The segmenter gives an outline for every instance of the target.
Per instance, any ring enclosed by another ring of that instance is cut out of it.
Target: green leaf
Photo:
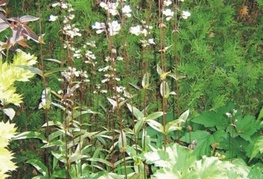
[[[183,121],[181,122],[186,122],[187,119],[189,115],[190,110],[189,109],[182,114],[181,115],[179,118],[181,120]]]
[[[169,97],[170,93],[169,84],[165,81],[163,81],[160,86],[160,93],[162,97],[167,98]]]
[[[160,76],[164,73],[163,72],[159,65],[157,63],[157,72]]]
[[[100,114],[100,113],[92,111],[93,110],[87,109],[89,110],[81,110],[83,111],[75,110],[74,113],[73,118],[75,119],[81,116],[81,115],[88,114]]]
[[[119,148],[121,152],[124,152],[126,150],[127,146],[127,141],[125,132],[122,130],[120,132],[118,143]]]
[[[23,68],[21,69],[27,70],[34,74],[36,74],[40,76],[43,76],[43,73],[40,69],[33,67],[25,65],[16,65],[13,67]]]
[[[251,116],[248,115],[243,118],[239,119],[235,122],[237,133],[244,139],[251,142],[251,136],[255,133],[256,133],[259,128],[260,128],[259,121],[258,121],[252,116]]]
[[[263,107],[262,107],[259,114],[257,118],[257,120],[259,120],[263,118]]]
[[[141,119],[137,121],[134,127],[134,132],[136,136],[142,128],[144,123],[144,121],[145,120]]]
[[[226,132],[222,130],[218,131],[213,134],[211,134],[208,132],[199,130],[194,132],[188,133],[180,139],[184,142],[190,143],[194,140],[198,141],[197,142],[197,145],[195,149],[194,148],[194,153],[199,157],[203,155],[207,155],[207,156],[211,155],[211,146],[213,143],[217,143],[221,142],[224,138],[226,138],[227,133]]]
[[[259,136],[261,137],[258,137],[256,141],[252,150],[252,151],[249,161],[251,161],[254,157],[255,159],[255,157],[258,153],[262,154],[263,152],[263,136]]]
[[[149,74],[148,72],[144,74],[142,81],[142,87],[145,89],[149,88],[150,83],[149,85],[150,77],[150,72]]]
[[[172,131],[179,130],[181,130],[182,129],[181,124],[185,122],[184,121],[180,119],[176,119],[178,120],[174,120],[170,122],[168,122],[165,126],[166,134],[167,134]]]
[[[217,127],[217,129],[226,129],[227,127],[230,123],[229,119],[225,116],[220,115],[222,114],[217,114],[216,112],[212,111],[205,111],[200,115],[191,120],[192,122],[203,125],[206,127]]]
[[[156,112],[152,113],[145,118],[148,122],[148,120],[153,120],[158,118],[162,116],[164,113],[165,112]]]
[[[39,160],[33,159],[29,160],[25,163],[29,163],[30,164],[37,169],[37,171],[43,175],[43,176],[47,177],[48,175],[48,170],[46,166]]]
[[[162,125],[163,124],[161,124],[158,122],[154,120],[147,120],[147,124],[149,125],[154,129],[159,132],[164,133],[164,129]]]
[[[26,132],[24,132],[19,134],[12,138],[12,140],[16,140],[27,139],[31,139],[35,138],[40,139],[43,143],[47,143],[46,137],[41,133],[40,132],[28,131]]]
[[[136,107],[134,107],[127,103],[127,106],[130,111],[131,113],[132,111],[132,113],[136,118],[138,120],[143,119],[144,115],[143,113],[139,111]]]

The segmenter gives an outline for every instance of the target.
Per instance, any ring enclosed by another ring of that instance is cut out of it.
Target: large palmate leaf
[[[251,136],[255,133],[256,133],[259,128],[260,128],[260,123],[252,116],[248,116],[248,115],[243,118],[237,120],[236,123],[235,122],[237,132],[240,136],[241,137],[247,141],[251,141]]]
[[[220,143],[225,138],[227,134],[222,130],[216,132],[212,134],[208,133],[210,132],[202,131],[199,130],[194,132],[188,133],[180,139],[185,142],[190,143],[195,140],[196,142],[197,140],[197,145],[194,151],[195,154],[199,157],[203,155],[211,155],[211,145],[215,143]]]

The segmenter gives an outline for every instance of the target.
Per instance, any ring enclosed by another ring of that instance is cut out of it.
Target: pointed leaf
[[[47,173],[48,175],[48,170],[46,166],[39,160],[33,159],[29,160],[25,163],[27,163],[30,164],[37,169],[37,171],[43,175],[44,176],[48,176]]]
[[[146,89],[148,88],[150,84],[149,85],[150,77],[150,72],[149,74],[148,72],[144,74],[142,82],[142,86],[145,90]]]
[[[39,69],[34,67],[23,65],[15,65],[15,67],[17,67],[21,68],[25,70],[29,70],[31,72],[35,74],[37,74],[41,76],[43,76],[43,72]]]
[[[39,19],[40,18],[29,15],[25,15],[21,17],[18,19],[22,22],[28,22],[35,21]]]
[[[157,131],[163,133],[164,133],[164,129],[162,125],[163,124],[161,124],[158,122],[154,120],[149,120],[148,119],[147,124]]]
[[[26,131],[28,132],[24,132],[19,134],[12,138],[12,140],[16,140],[27,139],[31,139],[35,138],[40,139],[43,143],[47,143],[45,136],[41,133],[40,132]]]
[[[189,109],[182,114],[180,114],[182,115],[178,118],[185,122],[187,119],[189,115],[190,110]]]
[[[157,72],[160,76],[164,73],[163,72],[159,65],[157,63]]]
[[[163,81],[160,86],[160,93],[162,97],[167,98],[169,97],[170,91],[168,83],[165,81]]]
[[[132,111],[132,113],[136,118],[138,120],[142,119],[144,116],[145,115],[141,112],[135,107],[134,107],[127,103],[127,106],[130,111],[131,113]]]
[[[146,120],[153,120],[160,117],[165,113],[163,112],[156,112],[152,113],[146,117]]]
[[[181,130],[182,129],[181,124],[185,122],[186,121],[180,120],[182,119],[176,119],[178,120],[174,120],[170,122],[168,122],[165,126],[166,134],[167,134],[172,131],[179,130]]]
[[[142,128],[144,123],[144,121],[145,120],[141,119],[137,121],[134,127],[134,132],[136,136]]]
[[[121,153],[125,152],[127,147],[127,141],[125,132],[122,130],[120,132],[118,143],[119,148]]]
[[[15,115],[15,112],[13,108],[5,108],[3,109],[2,109],[4,113],[8,116],[11,121]]]

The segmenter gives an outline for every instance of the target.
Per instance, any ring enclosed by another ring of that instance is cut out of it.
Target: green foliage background
[[[159,30],[155,28],[151,30],[151,36],[158,42],[163,39],[165,45],[174,44],[166,53],[165,60],[166,72],[170,71],[184,77],[176,84],[173,80],[167,79],[172,91],[176,91],[177,96],[172,96],[167,99],[167,122],[173,121],[184,111],[191,109],[190,117],[180,135],[177,131],[168,135],[172,142],[182,143],[187,146],[194,140],[199,141],[193,154],[199,161],[202,155],[211,156],[223,156],[227,159],[238,158],[243,160],[248,165],[252,166],[250,177],[260,171],[257,167],[262,168],[262,122],[262,118],[259,114],[263,104],[262,87],[263,89],[263,65],[262,61],[263,53],[262,35],[263,23],[262,1],[245,1],[202,0],[200,1],[186,1],[180,4],[181,8],[189,10],[191,14],[190,18],[178,23],[178,33],[173,33],[174,27],[172,23],[165,28],[165,33],[162,38]],[[78,59],[73,60],[74,67],[87,71],[91,82],[85,86],[85,93],[82,99],[76,99],[77,103],[102,114],[85,116],[89,132],[99,131],[101,127],[119,127],[123,118],[123,126],[132,129],[135,123],[131,113],[125,108],[118,114],[112,113],[110,104],[106,97],[113,95],[112,91],[107,94],[93,94],[97,84],[100,84],[105,74],[97,70],[110,64],[103,60],[113,50],[109,47],[108,40],[102,35],[97,35],[91,27],[94,23],[105,19],[105,12],[100,8],[97,0],[68,0],[74,8],[75,19],[73,21],[80,29],[82,36],[74,39],[74,47],[84,53],[86,49],[84,45],[86,42],[95,41],[98,47],[90,49],[97,57],[95,66],[89,65]],[[140,37],[128,35],[129,27],[140,22],[140,19],[147,19],[149,14],[148,10],[150,2],[136,0],[129,3],[135,8],[132,20],[127,20],[118,38],[113,38],[114,48],[118,50],[118,55],[127,57],[128,61],[116,63],[116,75],[122,79],[118,84],[126,87],[131,94],[136,94],[131,103],[139,109],[147,109],[145,113],[150,113],[162,110],[162,105],[159,86],[160,82],[159,76],[156,72],[157,64],[161,65],[161,58],[158,45],[142,49],[140,45]],[[41,0],[37,1],[32,0],[20,1],[10,0],[7,8],[9,17],[18,16],[25,14],[40,16],[39,22],[30,23],[30,27],[38,34],[45,33],[44,39],[45,43],[42,48],[29,40],[30,49],[22,50],[33,53],[40,59],[44,59],[44,68],[40,61],[37,67],[47,72],[58,69],[59,73],[52,73],[46,80],[47,86],[56,91],[64,88],[63,83],[58,81],[60,74],[59,68],[64,69],[69,65],[70,55],[63,47],[65,36],[62,32],[63,25],[62,18],[67,12],[51,7],[52,1]],[[14,120],[20,132],[29,131],[36,131],[44,134],[46,130],[41,127],[46,121],[45,110],[39,110],[38,106],[41,101],[41,95],[44,88],[42,79],[37,76],[28,83],[17,83],[16,86],[19,93],[23,94],[23,104],[17,109],[17,114]],[[30,178],[40,172],[25,162],[32,158],[46,163],[46,150],[41,148],[43,144],[41,140],[30,139],[20,141],[14,141],[11,147],[15,152],[19,169],[13,173],[13,178]],[[88,142],[94,147],[87,150],[90,157],[106,159],[111,162],[116,160],[113,154],[99,151],[109,149],[116,140],[119,134],[105,130],[108,136],[112,136],[113,140],[103,139],[103,135]],[[145,129],[157,148],[162,148],[164,137],[149,126]],[[65,115],[60,109],[53,107],[48,112],[48,120],[63,123]],[[153,1],[154,5],[151,14],[151,19],[148,23],[154,27],[158,27],[158,11],[157,1]],[[150,84],[150,90],[136,89],[131,86],[141,87],[143,77],[146,72],[151,73]],[[232,121],[224,114],[238,108],[237,123]],[[51,14],[59,15],[59,20],[51,23],[47,20]],[[245,5],[248,9],[248,13],[244,15],[239,12]],[[102,84],[101,89],[110,89],[110,85]],[[55,63],[46,59],[58,59],[61,63]],[[7,31],[0,34],[3,40],[7,35]],[[139,133],[139,139],[143,140],[143,133]],[[186,126],[188,125],[192,127],[190,133]],[[156,170],[160,174],[166,169]],[[37,166],[39,162],[31,161],[33,163]],[[132,136],[127,140],[132,143]],[[99,170],[89,169],[94,173]],[[129,48],[123,47],[125,42]],[[101,148],[96,150],[98,143]],[[164,119],[158,118],[159,123]],[[146,62],[149,66],[146,71]],[[59,164],[54,170],[60,168]],[[120,168],[119,173],[124,174]],[[63,141],[63,135],[62,136],[59,140]],[[103,167],[107,168],[105,162]],[[113,121],[116,126],[112,126]],[[121,154],[117,152],[120,158]]]

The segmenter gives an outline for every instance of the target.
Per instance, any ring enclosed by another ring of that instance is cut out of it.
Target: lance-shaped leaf
[[[157,72],[160,76],[164,73],[163,72],[159,65],[157,63]]]
[[[122,130],[121,129],[118,141],[118,146],[120,150],[121,153],[125,152],[127,147],[127,141],[125,132]]]
[[[148,120],[147,123],[149,125],[154,129],[159,132],[163,133],[164,135],[165,130],[164,132],[164,128],[163,125],[158,122],[154,120]]]
[[[111,103],[113,111],[114,110],[115,110],[117,106],[120,107],[124,104],[125,104],[126,100],[122,101],[118,103],[116,103],[118,102],[112,99],[107,97],[107,100]]]
[[[165,126],[165,128],[166,132],[165,130],[166,134],[167,134],[172,131],[179,130],[181,130],[182,129],[181,124],[185,122],[186,121],[184,121],[181,119],[175,119],[177,120],[172,120],[174,121],[168,122]]]
[[[42,77],[43,75],[43,74],[42,70],[41,70],[37,68],[25,65],[16,65],[13,67],[18,67],[23,69],[26,70],[30,71],[31,73],[36,74]]]
[[[167,98],[169,97],[170,93],[169,84],[165,81],[163,81],[160,86],[160,93],[162,97]]]
[[[148,122],[148,120],[153,120],[158,118],[162,116],[164,113],[165,112],[156,112],[152,113],[145,118]]]
[[[137,121],[135,125],[133,130],[135,135],[137,135],[142,128],[144,123],[144,121],[145,120],[141,119]]]
[[[182,115],[178,118],[185,122],[187,119],[189,115],[190,110],[189,109],[182,114],[180,114]]]
[[[148,72],[144,74],[142,81],[142,87],[145,89],[149,88],[150,83],[149,85],[150,77],[150,72],[149,74]]]
[[[30,159],[32,160],[28,160],[26,163],[30,164],[37,169],[37,171],[43,175],[44,176],[48,177],[48,168],[44,165],[46,164],[43,164],[40,160],[34,159]]]
[[[135,119],[139,120],[144,118],[144,114],[138,109],[137,108],[132,106],[129,104],[127,104],[127,106],[130,111],[131,113],[132,111],[132,114],[137,118]]]
[[[15,112],[13,108],[5,108],[1,110],[8,116],[11,121],[15,115]]]
[[[79,143],[75,151],[69,158],[69,163],[72,163],[77,161],[81,159],[82,156],[80,148],[80,144]]]
[[[24,132],[17,135],[12,138],[12,140],[16,140],[27,139],[31,139],[35,138],[36,139],[40,139],[43,143],[47,143],[46,137],[41,133],[40,132],[28,131],[26,132]]]

